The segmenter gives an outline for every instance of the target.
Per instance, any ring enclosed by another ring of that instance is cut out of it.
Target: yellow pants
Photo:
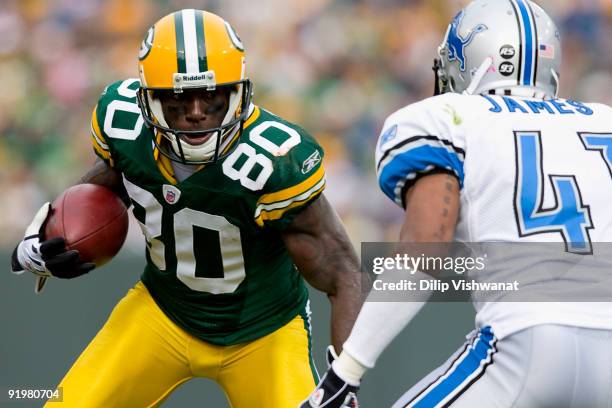
[[[74,364],[58,387],[63,387],[63,402],[47,402],[47,407],[124,407],[135,408],[157,406],[180,384],[194,377],[205,377],[216,381],[224,390],[232,407],[242,408],[267,407],[296,407],[317,384],[309,350],[309,334],[300,315],[273,333],[248,343],[229,346],[218,346],[207,343],[191,335],[172,322],[158,307],[143,284],[139,282],[116,306],[107,322]],[[192,406],[207,407],[204,398]]]

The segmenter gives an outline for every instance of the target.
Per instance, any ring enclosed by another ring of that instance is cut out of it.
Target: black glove
[[[359,386],[349,384],[338,376],[335,372],[332,366],[332,362],[337,358],[335,351],[332,346],[328,346],[326,357],[328,365],[328,369],[313,392],[309,396],[307,399],[300,404],[299,408],[358,408],[359,404],[356,396]]]
[[[52,276],[64,279],[69,279],[77,277],[87,273],[95,268],[95,263],[83,262],[79,260],[79,252],[76,250],[66,250],[66,246],[65,239],[61,237],[55,237],[40,243],[40,249],[41,257]]]

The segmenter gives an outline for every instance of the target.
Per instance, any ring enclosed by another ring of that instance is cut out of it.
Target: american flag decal
[[[554,59],[555,55],[555,51],[554,46],[549,45],[545,44],[540,44],[539,47],[539,56],[543,58]]]

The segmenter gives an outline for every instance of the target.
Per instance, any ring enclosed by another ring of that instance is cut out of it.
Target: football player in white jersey
[[[539,267],[553,269],[564,256],[576,262],[594,255],[610,259],[603,242],[612,242],[612,107],[558,98],[561,57],[560,35],[553,21],[542,8],[528,0],[475,0],[459,13],[449,26],[434,67],[436,74],[436,96],[403,108],[387,117],[376,150],[377,175],[383,192],[406,211],[400,235],[401,243],[494,242],[510,245],[526,242],[533,246],[540,242],[556,243],[559,254],[540,255],[537,263],[520,258],[522,276],[527,276]],[[551,297],[558,302],[508,302],[502,295],[501,302],[476,302],[476,330],[450,359],[402,396],[394,407],[612,407],[612,303],[561,302],[562,297]],[[340,356],[335,359],[316,390],[301,407],[338,407],[357,403],[354,396],[365,370],[373,367],[381,352],[414,317],[427,299],[427,292],[421,302],[365,303]],[[597,286],[600,300],[612,300],[611,267],[604,262],[591,267],[585,262],[584,275],[572,274],[574,294]],[[540,278],[538,287],[563,294],[556,279]]]

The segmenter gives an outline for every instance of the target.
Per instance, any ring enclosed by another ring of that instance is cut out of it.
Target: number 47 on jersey
[[[567,252],[579,254],[592,254],[593,250],[589,230],[594,229],[589,206],[582,199],[578,183],[574,175],[549,175],[555,198],[555,207],[543,209],[544,192],[543,153],[542,149],[541,132],[535,131],[518,131],[514,132],[517,157],[517,174],[514,198],[514,207],[520,236],[526,236],[554,232],[560,233],[565,243]],[[586,150],[598,152],[606,163],[612,178],[612,133],[591,133],[579,132],[578,136]]]

